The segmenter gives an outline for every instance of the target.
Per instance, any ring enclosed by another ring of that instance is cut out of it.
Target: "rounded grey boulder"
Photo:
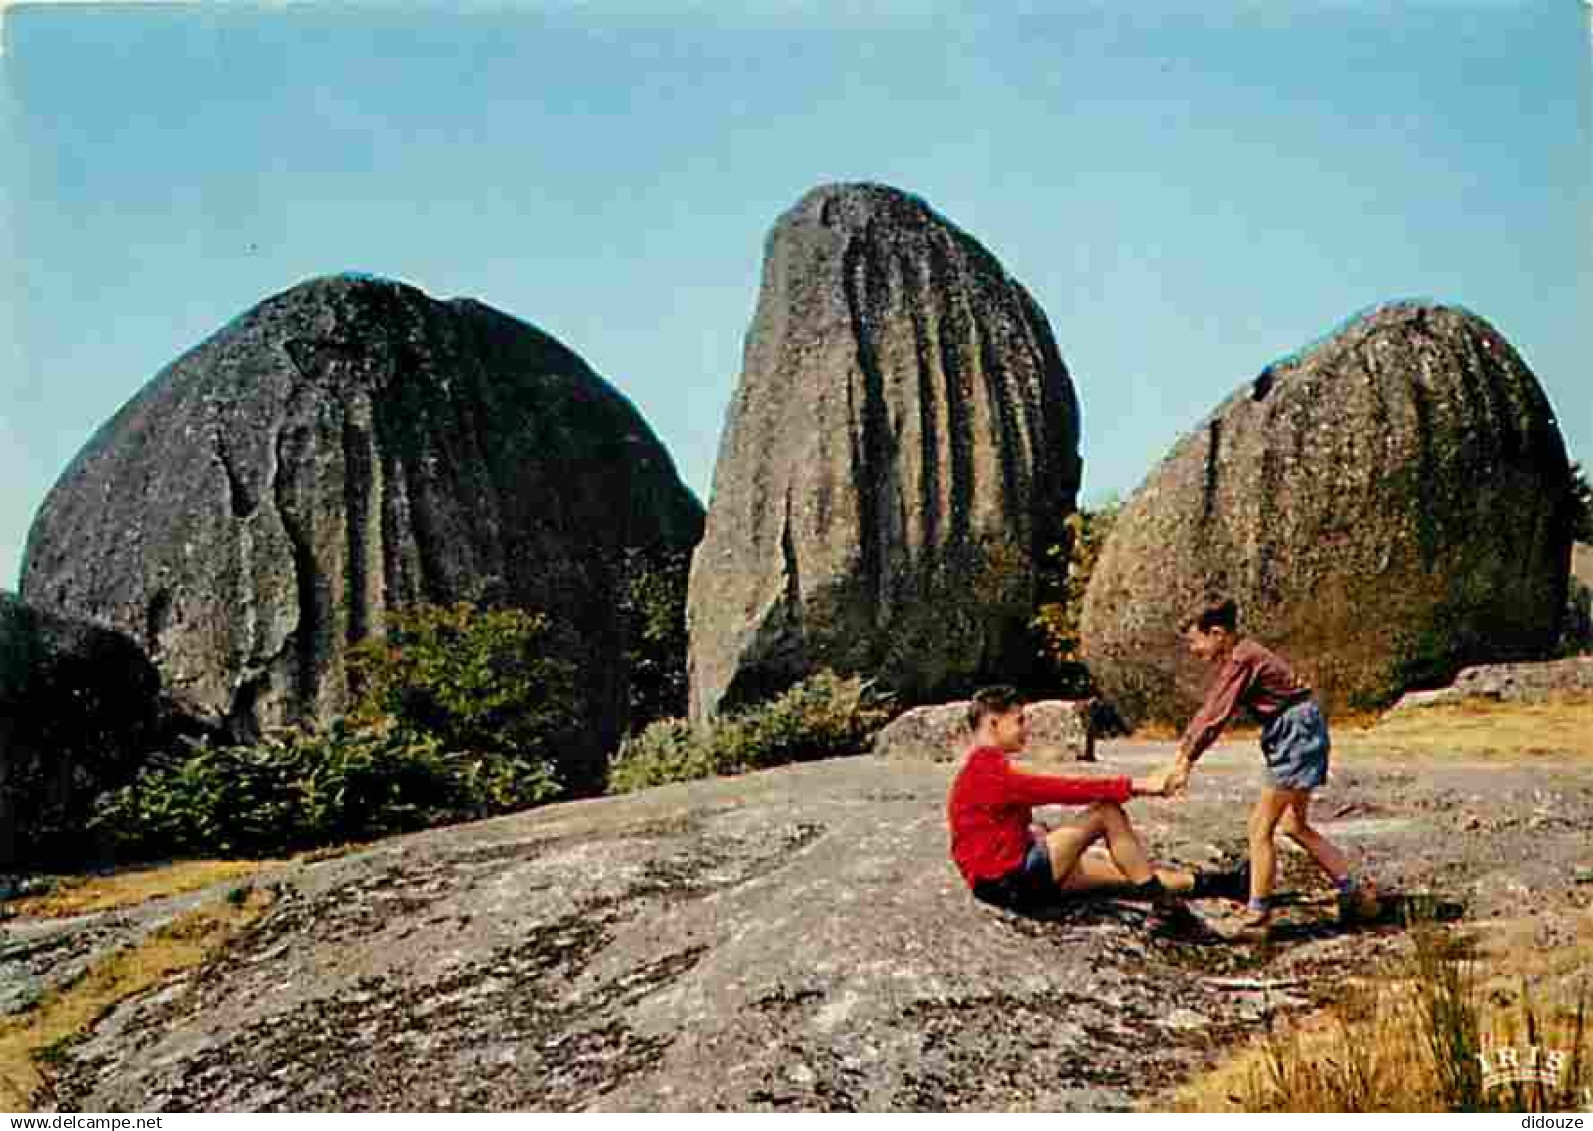
[[[1175,628],[1181,615],[1209,593],[1227,593],[1239,603],[1242,630],[1288,656],[1329,706],[1382,706],[1409,688],[1442,686],[1465,664],[1541,658],[1553,648],[1565,599],[1571,542],[1569,465],[1554,414],[1536,378],[1498,330],[1467,311],[1429,304],[1393,303],[1364,314],[1321,343],[1265,369],[1180,440],[1123,508],[1095,568],[1083,611],[1083,646],[1090,671],[1130,720],[1187,721],[1211,672],[1184,653]]]
[[[960,760],[970,749],[972,735],[968,727],[968,700],[914,708],[897,717],[877,734],[872,751],[878,757],[943,762]],[[1019,757],[1036,763],[1095,762],[1095,737],[1091,721],[1091,700],[1042,700],[1026,705],[1030,728],[1028,740]]]
[[[624,651],[616,597],[619,562],[628,548],[688,549],[701,534],[702,508],[680,481],[668,455],[632,405],[567,348],[535,328],[473,300],[438,301],[399,283],[347,275],[312,280],[266,300],[163,370],[93,438],[51,491],[31,529],[21,585],[27,601],[128,632],[150,652],[176,701],[237,731],[336,717],[347,705],[346,649],[381,628],[386,611],[419,602],[521,606],[549,612],[575,630],[567,658],[579,664],[592,728],[564,752],[572,784],[595,780],[626,719]]]
[[[880,185],[852,184],[817,187],[779,218],[767,238],[761,290],[721,443],[704,539],[693,559],[689,590],[691,714],[695,723],[770,695],[821,668],[870,675],[911,703],[932,700],[988,675],[1020,679],[1035,663],[1026,625],[1034,610],[1036,568],[1073,507],[1080,474],[1077,399],[1043,312],[988,251],[912,195]]]
[[[77,859],[90,850],[83,828],[96,793],[130,781],[160,738],[163,719],[159,675],[135,643],[123,634],[32,608],[9,593],[0,590],[0,875],[17,864],[56,864]]]

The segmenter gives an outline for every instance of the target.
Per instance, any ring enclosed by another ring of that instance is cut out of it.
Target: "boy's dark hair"
[[[997,685],[980,689],[973,694],[967,713],[967,719],[970,732],[977,729],[985,717],[1004,715],[1025,702],[1018,690],[1010,685]]]
[[[1223,628],[1231,633],[1237,631],[1237,605],[1233,599],[1213,597],[1206,600],[1201,607],[1188,615],[1179,623],[1179,632],[1186,632],[1193,627],[1207,633],[1214,628]]]

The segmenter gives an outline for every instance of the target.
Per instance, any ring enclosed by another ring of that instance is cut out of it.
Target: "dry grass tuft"
[[[1163,1106],[1180,1111],[1557,1111],[1585,1107],[1593,1071],[1593,941],[1546,952],[1497,933],[1481,953],[1461,948],[1435,928],[1416,929],[1413,954],[1388,972],[1356,984],[1336,1006],[1287,1025],[1280,1023],[1222,1064],[1162,1100]],[[1496,1059],[1499,1048],[1527,1049],[1561,1052],[1566,1057],[1555,1083],[1493,1083],[1484,1075],[1482,1056]]]
[[[50,1064],[86,1035],[90,1027],[120,1001],[154,987],[174,974],[198,966],[264,915],[271,902],[270,893],[258,888],[238,889],[232,896],[189,912],[151,934],[142,944],[110,955],[92,967],[72,985],[48,993],[35,1006],[21,1014],[0,1020],[0,1110],[29,1111],[41,1089],[47,1089]]]
[[[6,907],[20,917],[43,918],[64,918],[122,908],[156,899],[202,889],[212,885],[253,875],[269,861],[192,860],[114,873],[61,878],[49,892],[16,900]]]
[[[1371,726],[1358,730],[1351,720],[1333,720],[1335,752],[1423,757],[1488,758],[1593,757],[1593,693],[1561,693],[1542,703],[1500,702],[1476,698],[1456,704],[1404,710],[1379,717]]]

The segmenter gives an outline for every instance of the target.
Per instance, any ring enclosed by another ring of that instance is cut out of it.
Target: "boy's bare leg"
[[[1083,822],[1053,830],[1046,839],[1053,871],[1060,889],[1074,891],[1147,882],[1152,875],[1157,875],[1168,890],[1181,893],[1192,889],[1194,881],[1191,873],[1170,869],[1152,869],[1142,845],[1122,809],[1114,803],[1098,803],[1086,811]],[[1097,840],[1105,840],[1109,859],[1097,853],[1086,853],[1086,849]]]
[[[1355,880],[1352,887],[1346,884],[1353,871],[1347,857],[1336,845],[1309,824],[1310,791],[1292,791],[1294,796],[1280,823],[1283,832],[1306,850],[1332,879],[1338,891],[1340,916],[1375,916],[1381,908],[1376,885],[1364,877]]]
[[[1283,832],[1312,856],[1319,866],[1337,884],[1343,881],[1350,871],[1350,864],[1342,851],[1309,823],[1310,790],[1288,790],[1289,801],[1279,825]]]
[[[1276,847],[1274,841],[1274,831],[1286,809],[1290,806],[1293,794],[1297,791],[1265,787],[1249,818],[1248,835],[1251,865],[1250,878],[1250,897],[1253,906],[1259,901],[1266,901],[1273,892],[1276,866]]]
[[[1130,886],[1131,882],[1105,851],[1092,847],[1082,854],[1072,870],[1057,882],[1060,889],[1071,892]],[[1178,894],[1188,893],[1195,886],[1193,873],[1176,869],[1157,867],[1154,872],[1168,890]]]
[[[1186,870],[1163,867],[1155,867],[1155,874],[1169,891],[1178,894],[1186,894],[1194,890],[1195,884],[1195,873]]]

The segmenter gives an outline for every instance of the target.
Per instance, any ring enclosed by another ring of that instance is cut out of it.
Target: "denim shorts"
[[[1305,699],[1286,708],[1264,724],[1261,734],[1261,745],[1265,760],[1267,782],[1276,789],[1310,790],[1321,786],[1327,778],[1330,744],[1327,724],[1315,699]]]
[[[1037,840],[1032,842],[1022,862],[1010,872],[995,880],[981,880],[973,886],[973,895],[982,901],[1009,909],[1020,910],[1054,902],[1059,893],[1053,873],[1048,849],[1044,841]]]

